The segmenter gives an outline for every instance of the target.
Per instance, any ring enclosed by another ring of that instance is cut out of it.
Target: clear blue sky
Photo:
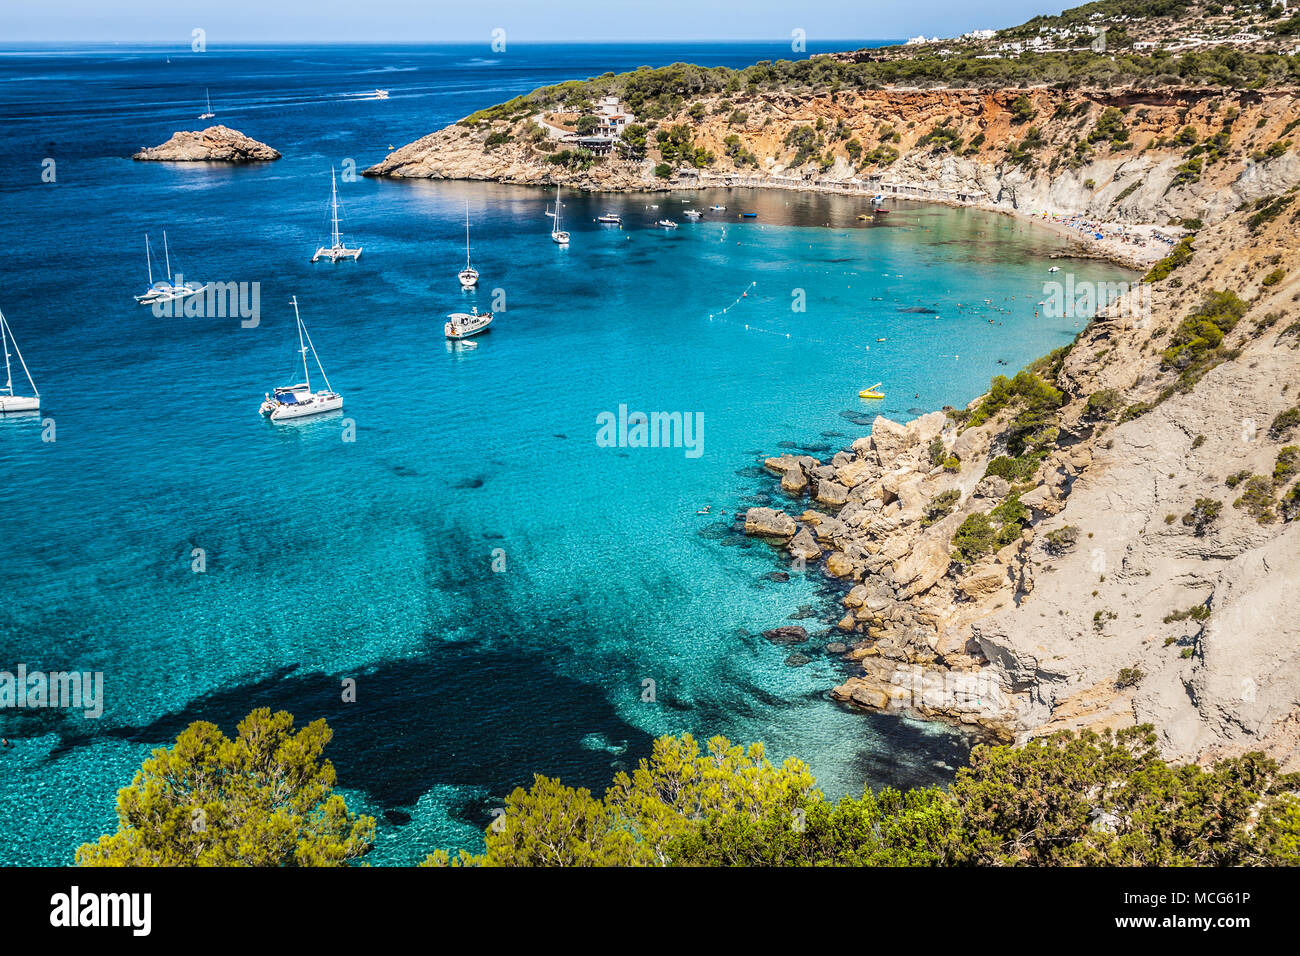
[[[205,29],[209,46],[254,41],[288,43],[390,41],[421,42],[488,41],[493,28],[504,28],[508,42],[550,41],[783,39],[800,27],[811,40],[956,34],[973,28],[1010,26],[1039,13],[1054,13],[1075,3],[1050,0],[918,0],[905,3],[853,0],[571,0],[368,0],[0,0],[0,46],[28,41],[171,42],[188,47],[193,28]]]

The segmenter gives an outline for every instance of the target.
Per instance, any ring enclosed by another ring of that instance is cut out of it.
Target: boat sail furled
[[[303,372],[303,382],[287,386],[276,387],[271,394],[266,395],[259,412],[275,422],[309,416],[340,409],[343,403],[342,397],[333,391],[299,313],[297,301],[295,296],[291,299],[296,318]],[[312,391],[307,354],[309,350],[326,385],[324,390]]]
[[[330,246],[318,248],[311,261],[316,262],[322,259],[329,259],[332,263],[343,259],[357,260],[363,251],[361,247],[349,248],[344,244],[340,230],[339,204],[337,196],[336,173],[332,166],[331,171],[332,188],[331,199],[332,240]]]
[[[10,412],[33,411],[39,410],[40,404],[39,394],[29,371],[15,341],[4,315],[0,311],[0,347],[3,351],[6,370],[6,381],[0,391],[0,413]],[[12,356],[17,358],[32,391],[32,396],[16,395],[13,384],[10,345],[13,350]]]
[[[473,288],[479,280],[479,272],[472,267],[470,256],[469,211],[469,205],[467,200],[466,205],[466,264],[465,269],[458,273],[458,278],[462,288],[467,289]]]

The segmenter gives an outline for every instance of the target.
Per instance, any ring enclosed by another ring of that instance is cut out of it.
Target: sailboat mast
[[[167,270],[166,277],[166,281],[170,284],[172,281],[172,275],[170,265],[169,251],[166,232],[164,229],[164,243],[166,263]]]
[[[154,280],[152,278],[151,253],[148,235],[146,233],[146,255],[149,287],[152,288],[154,284]]]
[[[466,253],[467,257],[466,264],[466,270],[471,269],[470,250],[469,219],[469,208],[468,201],[466,201]]]
[[[332,183],[332,204],[333,226],[333,247],[336,248],[340,247],[339,224],[335,169],[332,167],[331,171]]]
[[[6,365],[6,382],[5,389],[11,397],[13,395],[12,380],[10,365],[10,354],[8,350],[8,345],[7,324],[3,317],[3,313],[0,313],[0,343],[3,347]]]
[[[309,373],[306,354],[308,350],[303,338],[304,332],[295,295],[292,298],[292,303],[294,307],[300,342],[300,350],[302,358],[304,371],[304,380],[310,391],[310,384]]]

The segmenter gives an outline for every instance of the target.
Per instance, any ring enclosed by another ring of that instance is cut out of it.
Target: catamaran
[[[343,403],[342,397],[333,391],[299,313],[295,295],[291,300],[295,313],[304,375],[301,383],[275,388],[271,394],[266,394],[260,412],[274,422],[323,413],[341,408]],[[310,381],[307,354],[309,349],[325,382],[325,390],[313,391]]]
[[[39,393],[15,341],[4,315],[0,311],[0,342],[3,348],[6,367],[6,384],[0,391],[0,413],[38,410],[40,405]],[[33,394],[29,396],[15,394],[12,377],[10,345],[13,344],[13,353],[18,358],[23,371],[27,378]]]
[[[311,259],[313,263],[323,258],[327,258],[333,263],[341,259],[348,259],[357,260],[362,252],[362,247],[348,248],[343,241],[340,230],[339,219],[339,203],[337,197],[336,174],[332,166],[331,171],[332,189],[331,198],[332,242],[330,247],[320,246]]]
[[[140,305],[147,305],[178,300],[204,291],[205,285],[195,282],[186,283],[182,282],[173,283],[170,264],[170,255],[166,232],[164,229],[164,239],[165,261],[167,271],[164,279],[155,282],[152,276],[152,258],[148,234],[146,234],[146,257],[149,286],[144,293],[133,297]],[[181,279],[179,272],[175,278]]]
[[[206,103],[206,111],[197,117],[204,120],[213,118],[215,115],[212,109],[210,99],[210,90],[205,89]]]
[[[472,267],[470,257],[469,214],[469,204],[466,200],[466,268],[458,273],[458,278],[463,289],[473,288],[479,280],[479,272]]]
[[[568,246],[570,239],[570,233],[561,229],[561,214],[562,204],[560,201],[560,187],[557,185],[556,207],[554,212],[547,211],[547,215],[553,217],[554,222],[552,227],[551,236],[552,240],[557,244],[564,246]]]
[[[486,330],[492,322],[493,312],[479,313],[475,306],[471,313],[453,313],[449,315],[444,327],[445,336],[449,339],[464,339],[480,333]]]

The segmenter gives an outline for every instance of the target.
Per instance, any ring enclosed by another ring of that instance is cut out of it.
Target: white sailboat
[[[444,327],[445,336],[449,339],[464,339],[485,331],[491,324],[493,317],[493,312],[480,313],[475,306],[471,313],[453,313],[449,315]]]
[[[152,274],[152,257],[148,234],[146,234],[146,256],[149,285],[145,293],[133,297],[140,305],[152,305],[156,303],[175,301],[202,292],[205,288],[203,284],[195,282],[185,283],[179,272],[175,277],[177,281],[173,284],[170,263],[170,254],[166,231],[163,232],[164,242],[166,273],[165,279],[154,281]]]
[[[214,118],[215,115],[212,109],[210,99],[210,90],[205,89],[206,105],[206,111],[197,117],[204,120]]]
[[[340,409],[343,403],[342,397],[333,391],[299,313],[295,295],[291,300],[295,311],[303,370],[303,382],[275,388],[271,394],[266,394],[260,412],[274,422],[303,417]],[[307,354],[309,349],[327,388],[320,391],[313,391],[310,381]]]
[[[332,263],[342,259],[348,259],[357,260],[363,251],[361,247],[350,248],[345,245],[340,232],[339,205],[337,197],[336,175],[333,166],[331,170],[332,188],[331,204],[332,214],[332,244],[328,247],[323,246],[318,249],[310,261],[315,262],[323,258],[328,258]]]
[[[38,410],[40,405],[39,393],[15,341],[4,315],[0,311],[0,344],[3,348],[6,368],[6,383],[0,391],[0,413]],[[10,348],[13,344],[13,353],[18,359],[23,371],[27,378],[33,394],[29,396],[15,394],[13,385]]]
[[[562,230],[561,225],[562,218],[561,215],[562,204],[560,201],[560,188],[557,184],[557,194],[555,208],[553,213],[548,210],[547,215],[553,217],[553,221],[551,233],[551,237],[554,243],[564,246],[568,246],[571,237],[567,231]]]
[[[458,278],[462,288],[467,289],[473,288],[479,280],[479,273],[471,266],[470,255],[469,214],[469,204],[466,200],[466,268],[458,273]]]

